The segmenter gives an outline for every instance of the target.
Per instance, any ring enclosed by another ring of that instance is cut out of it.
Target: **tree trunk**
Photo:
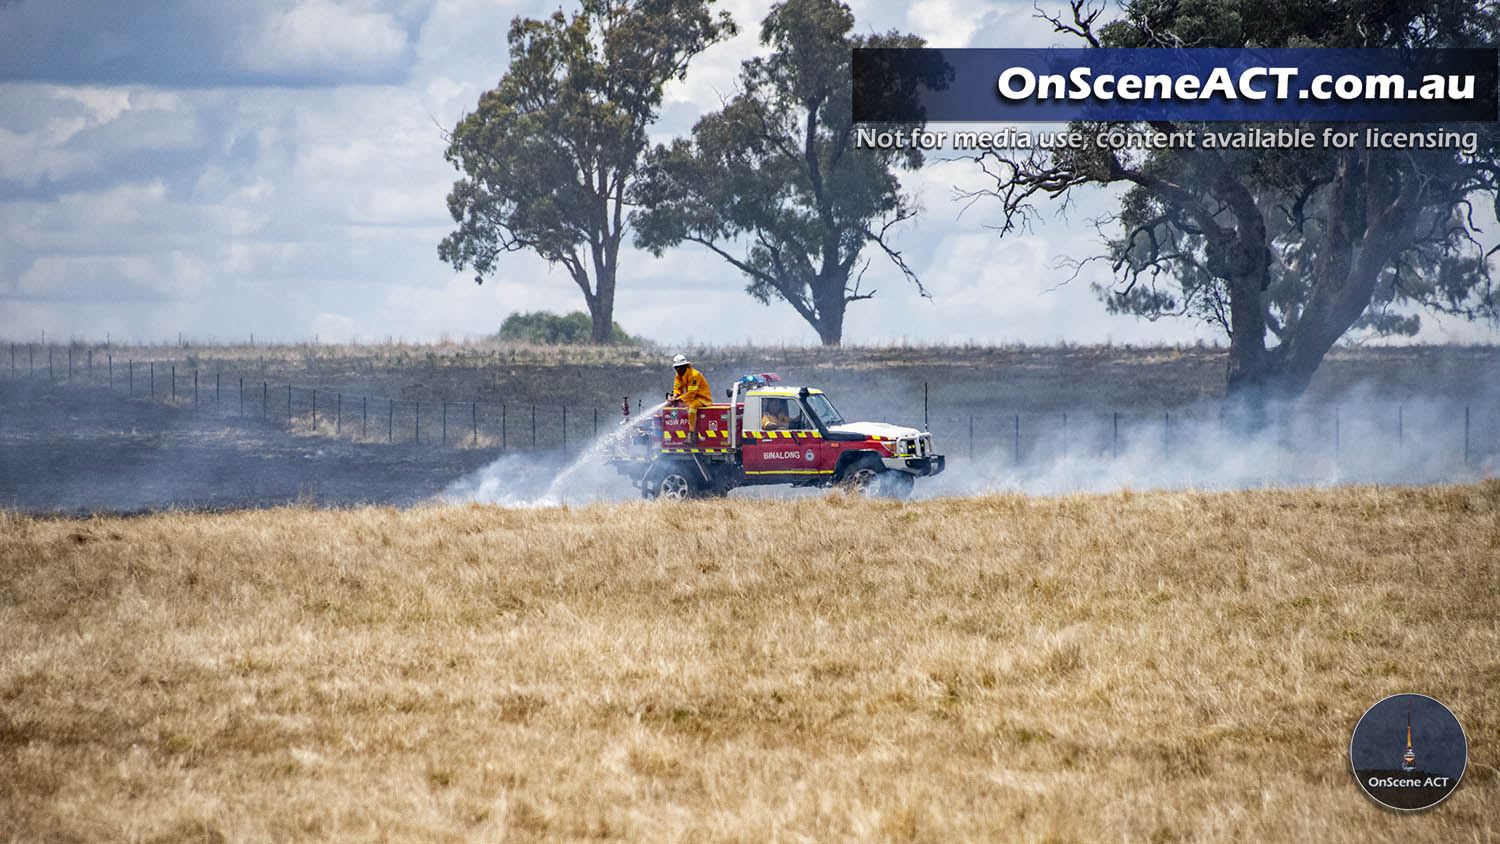
[[[612,317],[614,294],[614,285],[612,277],[606,287],[604,278],[600,282],[600,290],[590,307],[591,325],[591,341],[596,344],[606,345],[613,341],[613,321]]]
[[[813,296],[817,319],[814,326],[818,333],[821,343],[826,347],[836,347],[841,345],[842,331],[846,307],[845,290],[847,279],[836,272],[831,272],[827,264],[816,280]]]
[[[1238,430],[1253,432],[1263,429],[1270,422],[1267,411],[1268,368],[1271,362],[1265,343],[1267,329],[1264,295],[1267,286],[1270,259],[1264,222],[1247,191],[1235,182],[1227,192],[1233,196],[1238,224],[1231,238],[1210,247],[1216,254],[1214,262],[1223,268],[1230,296],[1230,346],[1226,377],[1226,420]]]
[[[1263,429],[1270,422],[1267,412],[1269,367],[1271,362],[1265,344],[1266,326],[1264,316],[1261,283],[1264,271],[1230,279],[1230,344],[1226,376],[1226,420],[1234,429],[1252,433]]]
[[[613,309],[615,294],[619,244],[621,236],[621,230],[617,229],[605,237],[602,246],[594,248],[595,273],[597,280],[596,290],[590,301],[591,331],[591,340],[594,344],[607,345],[613,340]]]
[[[1265,322],[1259,293],[1254,298],[1255,318],[1244,349],[1236,350],[1240,306],[1237,283],[1230,286],[1236,328],[1231,344],[1230,374],[1226,398],[1250,408],[1249,419],[1257,430],[1266,424],[1265,412],[1268,402],[1293,402],[1304,393],[1326,355],[1369,306],[1379,274],[1394,260],[1397,244],[1411,242],[1421,205],[1422,181],[1411,177],[1392,182],[1378,159],[1357,151],[1343,154],[1331,185],[1326,242],[1310,279],[1311,293],[1307,306],[1273,352],[1264,349]]]
[[[836,318],[826,318],[820,319],[819,324],[816,326],[822,345],[826,347],[837,347],[841,345],[842,320],[842,313]]]

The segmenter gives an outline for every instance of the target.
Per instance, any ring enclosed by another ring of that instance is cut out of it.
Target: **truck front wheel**
[[[902,499],[910,495],[915,481],[908,473],[889,470],[877,456],[866,455],[849,464],[840,476],[839,483],[849,489],[868,495]]]
[[[877,490],[882,476],[886,470],[879,458],[870,455],[866,455],[855,460],[846,466],[840,476],[838,482],[849,489],[870,495]]]

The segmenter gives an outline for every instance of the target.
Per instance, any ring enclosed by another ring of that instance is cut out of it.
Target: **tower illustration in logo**
[[[1453,713],[1439,701],[1421,694],[1403,694],[1385,698],[1370,708],[1356,725],[1350,744],[1350,765],[1361,788],[1371,799],[1388,808],[1409,811],[1430,808],[1445,799],[1459,784],[1467,765],[1467,738]],[[1418,767],[1415,746],[1423,746],[1422,765]],[[1404,751],[1398,754],[1403,730],[1405,735]]]
[[[1416,770],[1415,761],[1415,754],[1412,744],[1410,714],[1410,706],[1408,706],[1407,713],[1406,740],[1406,747],[1405,752],[1402,757],[1401,770],[1404,772],[1410,772]]]

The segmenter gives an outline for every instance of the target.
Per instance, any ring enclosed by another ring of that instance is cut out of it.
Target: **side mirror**
[[[808,397],[810,391],[809,388],[804,386],[800,388],[798,394],[800,398],[805,399]]]

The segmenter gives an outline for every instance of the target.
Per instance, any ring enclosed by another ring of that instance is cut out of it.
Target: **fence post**
[[[1398,405],[1398,458],[1404,457],[1404,405]]]
[[[471,402],[471,414],[473,430],[473,435],[472,444],[477,447],[477,402]]]
[[[1113,414],[1113,438],[1112,442],[1113,458],[1118,459],[1118,428],[1119,414],[1116,410]]]

